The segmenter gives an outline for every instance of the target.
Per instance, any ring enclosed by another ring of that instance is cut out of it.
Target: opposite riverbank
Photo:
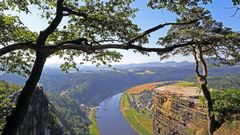
[[[157,83],[152,83],[144,84],[133,87],[128,90],[121,96],[120,103],[120,109],[124,117],[136,132],[141,135],[153,135],[152,115],[151,111],[141,102],[149,103],[151,100],[151,92],[149,93],[147,92],[152,90],[156,87],[164,83],[160,82],[155,82]],[[144,95],[144,98],[142,98],[142,95]],[[143,94],[146,93],[145,95]]]
[[[131,126],[138,134],[143,135],[153,135],[153,132],[152,111],[151,111],[153,106],[152,101],[152,94],[153,94],[152,90],[158,87],[160,87],[178,82],[179,81],[172,81],[168,82],[157,82],[138,85],[129,89],[121,96],[120,103],[120,109],[124,117]]]
[[[89,131],[90,135],[100,135],[100,133],[99,129],[97,125],[96,116],[96,108],[92,108],[89,114],[89,119],[91,123],[89,126]]]
[[[121,111],[124,117],[130,125],[138,134],[143,135],[152,135],[153,133],[152,119],[152,115],[150,111],[146,109],[142,110],[136,110],[130,107],[130,102],[129,104],[128,97],[129,95],[126,93],[125,92],[122,96],[120,101]]]

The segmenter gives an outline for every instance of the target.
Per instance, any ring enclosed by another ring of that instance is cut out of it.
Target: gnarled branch
[[[46,41],[50,34],[52,34],[56,28],[57,28],[61,21],[63,17],[63,1],[65,0],[58,0],[57,2],[56,15],[52,22],[51,23],[45,30],[41,31],[37,40],[37,43],[35,44],[40,45],[44,45]]]
[[[187,22],[179,23],[168,23],[160,24],[147,30],[142,33],[131,39],[127,42],[127,45],[131,45],[133,43],[137,40],[147,35],[160,29],[166,26],[173,25],[184,25],[191,24],[197,21],[203,19],[201,18]]]
[[[202,76],[205,78],[207,78],[208,73],[207,69],[207,65],[203,57],[203,53],[202,48],[201,46],[198,46],[199,54],[199,60],[201,63],[203,72],[202,70]]]
[[[195,70],[196,73],[199,78],[201,76],[199,72],[199,62],[197,56],[196,47],[195,46],[191,46],[193,47],[193,55],[196,63]]]
[[[63,16],[74,15],[85,18],[87,18],[87,14],[83,12],[77,11],[75,11],[69,8],[65,7],[63,7],[63,11],[67,12],[68,13],[64,13]]]
[[[104,44],[96,46],[90,46],[71,44],[56,45],[46,46],[37,46],[36,44],[30,43],[22,43],[10,45],[6,47],[0,49],[0,56],[1,56],[9,52],[21,49],[32,49],[39,52],[45,53],[50,55],[60,50],[66,50],[66,49],[83,51],[87,52],[105,49],[122,49],[126,50],[133,49],[141,51],[151,52],[155,52],[164,53],[169,52],[175,49],[176,48],[178,48],[190,45],[197,44],[209,44],[213,43],[209,41],[200,42],[196,42],[190,41],[192,42],[188,42],[181,44],[177,44],[169,47],[161,48],[149,48],[136,45],[117,44]]]

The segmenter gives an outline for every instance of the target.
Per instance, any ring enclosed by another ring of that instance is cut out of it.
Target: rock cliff
[[[153,119],[154,135],[193,135],[191,134],[198,135],[203,135],[207,134],[207,123],[206,110],[200,107],[199,101],[198,99],[200,95],[196,93],[196,88],[194,87],[188,87],[188,88],[176,86],[165,86],[158,89],[156,89],[153,98],[154,105],[153,114]]]
[[[37,86],[34,91],[31,99],[28,111],[24,119],[22,124],[17,126],[19,127],[16,135],[48,135],[52,134],[52,130],[59,135],[63,135],[65,134],[65,130],[61,127],[63,127],[61,123],[61,122],[54,120],[56,119],[52,113],[50,113],[49,108],[49,106],[51,106],[47,97],[44,93],[43,91],[43,87],[39,86]],[[18,96],[20,95],[20,90],[9,97],[12,101],[16,103],[17,101]]]
[[[16,135],[48,135],[48,127],[49,117],[48,100],[46,96],[43,91],[43,89],[41,86],[37,86],[34,91],[31,99],[28,111],[24,119],[22,124],[17,126],[19,127]],[[20,92],[17,92],[13,94],[11,98],[15,101],[13,102],[17,102],[17,99],[20,94]]]

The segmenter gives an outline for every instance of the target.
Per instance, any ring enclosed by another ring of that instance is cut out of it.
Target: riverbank
[[[89,119],[91,123],[89,126],[89,131],[90,135],[100,135],[100,133],[99,129],[97,125],[96,114],[96,108],[92,108],[89,114]]]
[[[120,109],[124,117],[131,126],[138,134],[143,135],[153,135],[153,131],[152,112],[152,90],[158,87],[160,87],[178,82],[179,81],[167,81],[165,82],[156,82],[138,85],[129,89],[121,96],[120,103]]]
[[[124,117],[130,125],[138,134],[143,135],[152,135],[153,133],[152,116],[151,112],[150,111],[146,109],[140,110],[136,110],[130,107],[130,102],[129,104],[128,97],[129,95],[126,93],[124,93],[121,98],[120,101],[121,111]]]
[[[151,83],[139,85],[131,88],[124,93],[121,97],[120,102],[120,109],[124,117],[135,131],[139,133],[137,134],[144,135],[151,135],[153,134],[153,130],[152,113],[151,113],[149,104],[151,101],[151,93],[150,91],[159,86],[165,84],[162,82],[154,82],[156,83]],[[141,98],[143,97],[144,95],[144,98]]]

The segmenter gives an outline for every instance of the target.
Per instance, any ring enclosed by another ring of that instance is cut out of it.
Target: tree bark
[[[17,102],[16,108],[14,108],[11,114],[11,115],[6,118],[6,124],[3,130],[2,135],[15,135],[18,129],[19,125],[21,125],[27,112],[29,108],[29,103],[32,96],[33,91],[35,88],[39,80],[45,63],[47,56],[38,52],[36,52],[36,57],[32,70],[31,74],[26,82],[25,86],[24,86],[18,99]]]
[[[201,46],[192,46],[193,48],[193,53],[195,60],[196,64],[196,68],[195,71],[197,76],[197,80],[200,85],[201,89],[203,93],[203,95],[207,102],[207,110],[208,128],[208,133],[209,135],[213,135],[214,132],[217,128],[215,117],[213,113],[213,105],[211,97],[211,94],[207,86],[207,82],[208,70],[207,65],[205,61],[203,56],[203,52]],[[199,69],[199,63],[201,64],[202,68],[202,75],[200,74]],[[198,49],[198,53],[197,51]]]
[[[212,114],[213,110],[213,105],[211,97],[211,94],[208,88],[207,87],[207,79],[206,79],[202,77],[201,76],[198,80],[199,84],[200,82],[201,89],[203,93],[203,95],[207,102],[207,111],[208,127],[208,133],[209,135],[213,135],[214,132],[217,128],[214,114]]]

